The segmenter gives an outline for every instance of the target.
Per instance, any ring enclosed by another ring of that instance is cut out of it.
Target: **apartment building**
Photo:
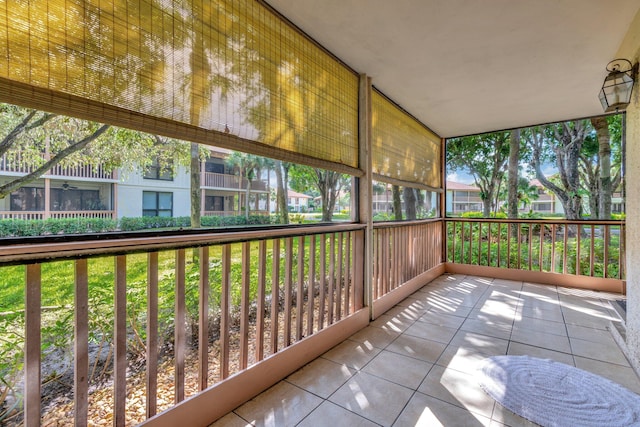
[[[26,185],[0,200],[0,219],[37,219],[78,217],[111,218],[150,216],[190,216],[190,177],[187,169],[180,166],[175,174],[168,173],[155,164],[145,170],[127,171],[106,171],[100,166],[85,165],[73,167],[56,166],[39,179]],[[247,180],[239,176],[224,162],[230,151],[212,147],[209,159],[201,163],[201,215],[238,215],[244,212],[247,184]],[[267,214],[269,210],[269,187],[267,179],[255,179],[250,182],[249,200],[250,211],[254,213]],[[0,185],[31,171],[19,157],[9,157],[5,155],[0,160]]]

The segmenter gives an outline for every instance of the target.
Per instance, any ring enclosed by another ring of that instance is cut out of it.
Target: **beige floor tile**
[[[329,398],[330,401],[372,421],[385,426],[391,425],[414,393],[411,389],[398,385],[366,373],[360,372],[353,377]]]
[[[236,414],[232,412],[223,417],[212,424],[208,427],[248,427],[253,425],[246,421]]]
[[[457,332],[457,328],[450,328],[423,322],[416,322],[405,331],[404,333],[408,335],[416,336],[420,338],[427,339],[447,344]]]
[[[343,364],[339,364],[323,358],[319,358],[294,373],[287,378],[287,381],[305,390],[315,394],[325,399],[334,392],[348,380],[353,375],[358,371]]]
[[[624,366],[630,366],[628,361],[612,337],[608,345],[596,342],[583,340],[575,338],[570,338],[571,346],[574,355],[588,358]]]
[[[475,319],[469,318],[464,322],[460,328],[461,330],[496,337],[494,338],[508,339],[511,337],[512,325],[509,323],[498,321]]]
[[[385,350],[400,354],[431,363],[435,363],[447,346],[446,344],[421,338],[403,334],[388,346]]]
[[[571,353],[571,347],[567,336],[554,335],[541,332],[520,329],[515,331],[515,328],[511,336],[511,341],[512,341],[548,349],[555,351],[567,353]]]
[[[480,365],[486,358],[497,354],[488,354],[479,352],[474,349],[461,348],[454,346],[448,346],[436,363],[437,365],[456,370],[470,374],[474,374]]]
[[[492,418],[492,422],[497,422],[503,425],[511,427],[539,427],[539,425],[528,420],[516,414],[497,403],[494,408],[494,412]]]
[[[532,331],[563,336],[568,336],[566,325],[562,322],[558,322],[547,320],[531,318],[522,318],[524,319],[514,321],[513,332],[516,333],[528,331]]]
[[[494,399],[484,392],[480,387],[476,376],[451,369],[447,369],[441,366],[434,366],[418,389],[419,392],[439,399],[484,416],[490,418],[493,412]]]
[[[375,427],[379,425],[366,419],[331,402],[325,401],[302,421],[297,427],[339,426],[360,427]]]
[[[493,305],[486,305],[481,308],[475,308],[469,313],[468,318],[477,320],[488,321],[495,323],[505,323],[510,324],[518,317],[517,313],[517,309],[505,306],[502,309],[498,307],[503,303],[497,303]]]
[[[568,334],[570,338],[574,338],[606,344],[610,344],[612,337],[611,331],[607,330],[595,329],[577,325],[566,324]]]
[[[624,387],[636,393],[640,394],[640,380],[633,369],[633,368],[586,358],[574,356],[576,367],[604,377],[623,386]]]
[[[411,321],[415,321],[424,314],[428,310],[421,309],[419,310],[415,308],[402,306],[395,306],[384,313],[385,315],[394,316],[399,318],[403,320]]]
[[[464,330],[460,330],[454,337],[448,345],[474,351],[482,354],[493,355],[506,354],[507,349],[509,344],[508,340]]]
[[[350,340],[347,340],[320,356],[331,361],[351,367],[355,369],[360,369],[370,361],[381,350],[372,346],[371,345]]]
[[[469,427],[490,426],[490,419],[463,409],[457,406],[429,396],[417,392],[411,399],[398,418],[394,425],[400,427],[408,426],[423,427],[438,427],[442,426],[447,427]]]
[[[282,381],[270,389],[244,404],[234,411],[241,417],[256,426],[265,426],[274,427],[289,426],[297,424],[313,410],[321,404],[323,400],[312,394],[284,381]]]
[[[390,316],[392,315],[382,314],[369,324],[373,327],[386,328],[393,331],[402,332],[415,322],[415,319],[409,319],[405,316],[400,315]]]
[[[469,315],[473,308],[472,307],[455,305],[440,304],[430,303],[430,308],[429,312],[441,313],[465,318]]]
[[[362,371],[381,378],[414,390],[418,388],[423,379],[424,379],[434,364],[422,361],[396,353],[388,351],[382,351],[365,366]]]
[[[510,355],[516,355],[520,356],[525,355],[544,359],[548,359],[567,364],[571,366],[575,366],[574,359],[571,354],[559,352],[543,348],[515,342],[510,342],[507,354]]]
[[[395,331],[388,327],[378,327],[368,326],[351,336],[349,339],[370,345],[377,348],[383,349],[400,335],[400,331]]]
[[[461,326],[465,319],[457,316],[434,312],[435,311],[429,311],[419,318],[418,321],[420,321],[447,327],[457,329]]]
[[[564,319],[562,311],[560,307],[552,308],[533,307],[533,306],[524,305],[517,308],[516,312],[517,316],[517,319],[529,318],[540,319],[549,321],[562,322],[564,323]]]

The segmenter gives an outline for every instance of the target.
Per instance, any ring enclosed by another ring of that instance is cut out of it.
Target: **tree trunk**
[[[517,219],[518,217],[518,180],[519,176],[518,171],[518,165],[520,146],[520,130],[516,129],[511,132],[508,166],[508,200],[507,204],[508,212],[508,218]]]
[[[201,197],[201,177],[199,151],[199,145],[196,143],[191,143],[190,183],[190,197],[191,203],[190,216],[191,228],[201,228],[201,206],[202,202]]]
[[[607,117],[597,117],[590,120],[596,131],[599,147],[599,151],[598,155],[600,167],[600,176],[599,178],[600,190],[598,195],[599,199],[599,219],[606,220],[611,219],[611,202],[613,189],[611,179],[611,155],[610,136]]]
[[[407,220],[416,220],[416,199],[414,189],[406,186],[403,189],[404,200],[405,204],[405,212]]]
[[[402,204],[400,192],[400,187],[396,185],[393,185],[392,188],[393,207],[395,218],[395,220],[402,220]]]
[[[286,181],[283,175],[283,167],[282,162],[276,160],[275,164],[276,180],[277,184],[276,199],[276,209],[280,217],[281,222],[284,224],[288,224],[289,222],[287,199]]]

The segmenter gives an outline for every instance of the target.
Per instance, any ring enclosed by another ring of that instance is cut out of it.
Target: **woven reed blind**
[[[400,184],[412,185],[432,189],[441,189],[441,183],[440,169],[441,149],[440,138],[381,94],[374,90],[372,94],[372,170],[375,180]]]
[[[357,168],[357,121],[358,79],[356,75],[261,4],[253,0],[193,0],[171,1],[131,0],[60,0],[38,1],[4,0],[0,7],[0,100],[128,127],[288,160]]]

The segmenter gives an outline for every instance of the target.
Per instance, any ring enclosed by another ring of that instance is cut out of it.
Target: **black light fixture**
[[[605,112],[619,111],[625,109],[631,101],[631,95],[638,69],[638,64],[632,65],[630,61],[626,59],[616,59],[608,63],[606,68],[609,73],[605,79],[601,90],[599,96],[600,101]]]

